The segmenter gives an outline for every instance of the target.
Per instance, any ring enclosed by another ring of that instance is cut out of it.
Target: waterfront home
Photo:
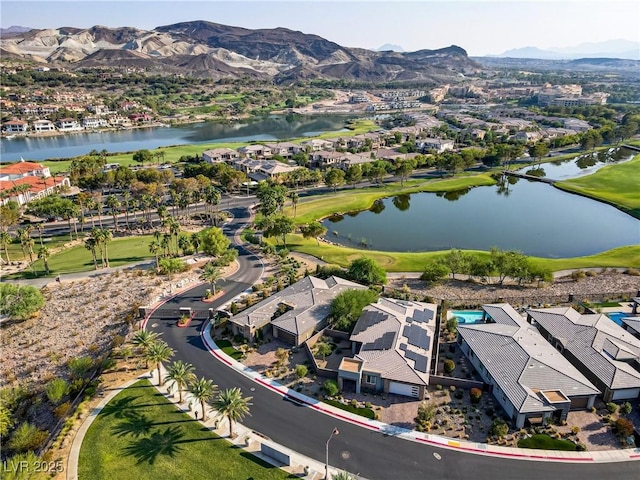
[[[19,133],[26,133],[29,129],[28,123],[25,121],[16,119],[12,119],[2,124],[2,128],[3,132],[12,134]]]
[[[629,400],[640,398],[640,339],[617,324],[604,314],[581,314],[570,307],[558,308],[534,309],[527,310],[528,321],[537,327],[542,335],[597,387],[603,395],[605,402]]]
[[[493,395],[517,428],[522,428],[527,421],[534,423],[540,422],[544,423],[550,418],[557,422],[564,420],[570,410],[592,408],[599,391],[583,374],[548,343],[535,327],[531,325],[510,304],[492,304],[483,306],[483,323],[457,325],[457,341],[462,351],[485,383],[489,385]]]
[[[49,120],[35,120],[33,123],[33,129],[35,133],[51,132],[56,130],[55,125]]]
[[[239,153],[235,150],[228,148],[217,148],[204,151],[202,155],[203,157],[203,161],[210,163],[230,163],[234,160],[240,158]]]
[[[67,132],[80,131],[84,128],[73,118],[62,118],[64,119],[59,119],[56,123],[58,130],[62,132]]]
[[[445,139],[435,138],[425,138],[423,139],[419,139],[414,142],[416,148],[423,152],[438,153],[442,153],[446,151],[452,151],[454,148],[454,141]]]
[[[26,162],[22,161],[13,163],[0,167],[0,201],[3,205],[11,200],[15,201],[22,206],[33,200],[45,197],[57,192],[61,188],[66,187],[70,187],[70,180],[66,177],[51,177],[49,168],[34,162]]]

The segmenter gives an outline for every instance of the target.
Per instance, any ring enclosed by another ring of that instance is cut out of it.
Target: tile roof
[[[564,349],[571,353],[586,368],[608,387],[612,389],[631,388],[640,388],[640,372],[631,365],[630,360],[634,359],[640,363],[640,340],[631,333],[625,330],[603,314],[591,314],[583,315],[570,308],[531,309],[526,312],[548,332],[562,343]]]
[[[349,340],[362,343],[356,358],[364,361],[363,370],[380,373],[382,378],[401,382],[426,385],[428,384],[432,342],[435,336],[436,304],[380,298],[377,303],[366,306],[358,321]]]
[[[554,410],[538,392],[546,390],[560,390],[570,397],[578,395],[593,395],[599,393],[596,387],[543,338],[536,328],[532,326],[508,304],[484,305],[482,308],[495,319],[501,319],[495,323],[462,325],[458,325],[458,333],[466,342],[497,385],[520,413],[527,413]],[[498,309],[503,309],[503,313],[499,314]]]
[[[29,162],[25,161],[23,162],[16,162],[0,167],[0,175],[23,174],[35,171],[41,171],[46,168],[42,165],[34,162]]]
[[[231,322],[241,325],[253,325],[260,328],[270,323],[282,330],[296,335],[314,328],[328,316],[331,301],[342,291],[350,289],[364,289],[368,287],[334,276],[330,277],[325,280],[311,276],[307,276],[290,286],[232,317]],[[281,304],[286,305],[290,309],[273,320],[272,319]]]

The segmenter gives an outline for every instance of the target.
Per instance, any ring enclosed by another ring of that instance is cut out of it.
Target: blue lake
[[[386,251],[433,251],[453,248],[487,250],[494,246],[506,250],[517,250],[529,255],[551,258],[570,257],[589,255],[620,246],[640,244],[640,221],[606,204],[565,192],[543,183],[512,179],[497,186],[478,187],[463,191],[444,194],[424,193],[397,196],[376,201],[371,210],[341,215],[335,215],[322,222],[328,228],[327,239],[340,244]]]
[[[171,127],[146,128],[116,131],[70,134],[52,137],[18,137],[0,140],[0,158],[2,162],[18,161],[21,157],[27,160],[43,161],[52,158],[69,158],[86,154],[93,150],[113,152],[125,152],[143,149],[154,149],[165,146],[208,143],[261,141],[271,141],[313,136],[326,132],[343,130],[347,121],[355,117],[343,115],[316,115],[310,116],[294,115],[278,116],[274,115],[245,122],[223,123],[207,122]]]

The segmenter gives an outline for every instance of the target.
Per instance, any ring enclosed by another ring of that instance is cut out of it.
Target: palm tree
[[[206,411],[206,407],[205,403],[214,396],[218,386],[214,384],[212,380],[209,380],[204,378],[200,378],[191,383],[191,392],[193,396],[196,400],[200,402],[202,411],[202,420],[205,421],[207,420]]]
[[[246,415],[250,415],[249,410],[251,397],[243,397],[241,390],[237,388],[225,389],[224,391],[220,392],[214,403],[214,407],[218,410],[218,414],[227,418],[229,422],[229,436],[233,438],[233,422],[242,420]]]
[[[159,334],[155,332],[151,332],[144,330],[139,330],[133,335],[132,342],[135,346],[137,346],[143,356],[145,356],[145,361],[148,362],[146,358],[147,352],[151,344],[156,343],[159,339]],[[147,362],[144,367],[147,368],[148,364]]]
[[[194,253],[197,254],[201,242],[200,237],[198,233],[192,233],[190,238],[191,244],[194,248]]]
[[[18,228],[16,231],[18,239],[20,240],[20,243],[22,254],[23,259],[25,259],[27,255],[26,254],[26,243],[25,241],[26,233],[24,228]]]
[[[122,195],[123,199],[122,205],[124,208],[125,218],[125,222],[127,230],[131,229],[130,228],[129,221],[129,212],[131,196],[130,192],[127,190],[125,190]]]
[[[155,341],[148,346],[146,353],[145,358],[152,362],[156,364],[156,368],[158,373],[159,386],[163,386],[163,380],[161,376],[161,364],[167,361],[174,355],[174,351],[163,341]]]
[[[154,254],[156,263],[156,270],[159,266],[159,251],[161,250],[161,246],[159,242],[155,240],[153,240],[149,245],[149,249],[150,253]]]
[[[215,295],[216,293],[216,285],[217,281],[222,277],[220,268],[215,265],[211,262],[208,262],[205,266],[201,275],[200,274],[200,279],[206,281],[210,283],[212,288],[212,294]]]
[[[92,237],[87,237],[84,241],[85,248],[91,252],[94,264],[94,269],[97,270],[98,268],[96,252],[96,248],[98,245],[96,238]]]
[[[113,220],[113,226],[114,230],[117,230],[117,218],[118,210],[121,206],[121,203],[115,195],[109,195],[106,200],[106,206],[110,209]]]
[[[215,207],[219,203],[221,196],[219,191],[213,186],[210,186],[205,189],[204,194],[204,202],[208,205],[209,209],[209,216],[213,219],[212,224],[217,225],[217,212],[214,211]]]
[[[106,229],[101,229],[100,231],[100,235],[102,247],[104,254],[105,263],[107,268],[109,268],[108,247],[108,243],[112,238],[112,234],[110,230]]]
[[[290,192],[289,196],[291,200],[293,211],[293,216],[295,219],[297,209],[297,205],[299,200],[299,196],[297,192]]]
[[[342,471],[340,472],[332,475],[331,480],[356,480],[358,479],[346,471]]]
[[[179,403],[183,403],[183,390],[187,384],[196,380],[196,378],[193,365],[178,360],[174,362],[168,367],[166,376],[165,377],[165,381],[174,381],[178,387],[179,399]]]
[[[0,242],[4,251],[7,262],[8,263],[10,263],[10,260],[8,250],[8,245],[13,242],[11,241],[13,240],[10,234],[6,231],[2,231],[1,233],[0,231]]]
[[[43,260],[44,265],[47,276],[48,275],[50,271],[48,263],[48,259],[50,255],[50,251],[45,247],[43,246],[39,248],[38,254],[38,258]]]
[[[182,249],[182,256],[186,255],[186,251],[190,249],[191,245],[191,241],[189,236],[185,234],[180,234],[178,237],[178,246],[181,251]]]

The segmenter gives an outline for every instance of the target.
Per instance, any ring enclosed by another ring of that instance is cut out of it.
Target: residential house
[[[414,142],[415,146],[423,152],[438,153],[442,153],[446,151],[453,151],[454,147],[454,141],[445,139],[435,138],[425,138],[423,139],[419,139]]]
[[[483,305],[485,323],[458,325],[458,344],[485,383],[489,385],[493,395],[517,428],[522,428],[526,422],[545,422],[550,418],[557,422],[564,420],[570,410],[591,408],[599,391],[585,376],[546,341],[536,328],[528,324],[525,318],[508,304]]]
[[[271,149],[265,145],[257,144],[252,144],[239,148],[238,151],[239,153],[247,157],[256,159],[263,158],[271,157],[272,153]]]
[[[266,143],[265,146],[270,148],[272,155],[278,155],[282,157],[287,159],[300,152],[305,150],[300,145],[290,142],[281,142],[277,143]]]
[[[209,150],[203,152],[203,161],[211,163],[222,163],[220,162],[230,163],[234,160],[240,158],[239,153],[235,150],[228,148],[218,148]]]
[[[570,129],[578,132],[582,132],[587,131],[593,128],[587,121],[574,118],[562,118],[564,128]]]
[[[85,129],[89,129],[102,128],[108,127],[108,123],[106,119],[98,117],[83,117],[82,124]]]
[[[234,335],[241,335],[248,340],[254,340],[257,331],[270,330],[275,338],[279,338],[293,345],[299,345],[311,337],[313,333],[320,330],[326,326],[331,302],[341,292],[352,289],[367,289],[367,287],[335,276],[330,277],[325,280],[312,276],[308,276],[239,313],[233,316],[230,321]]]
[[[364,390],[397,394],[424,400],[429,379],[433,342],[437,340],[436,329],[436,305],[418,302],[381,298],[376,303],[366,306],[354,327],[351,337],[353,358],[343,358],[338,371],[339,388],[343,389],[346,382],[354,382],[356,394]]]
[[[371,152],[365,152],[363,153],[355,153],[357,154],[345,153],[344,156],[344,160],[337,166],[345,171],[352,165],[361,164],[374,162],[377,158],[373,158]]]
[[[320,139],[309,139],[311,140],[304,141],[300,143],[300,146],[306,148],[311,152],[326,151],[333,151],[335,148],[335,141],[326,140]]]
[[[338,167],[347,158],[345,153],[333,151],[317,151],[309,154],[310,166],[314,168],[318,168],[324,170],[331,167]]]
[[[62,132],[67,132],[78,131],[82,130],[81,125],[73,118],[62,118],[64,119],[59,119],[56,123],[58,130]]]
[[[527,310],[528,321],[537,327],[542,335],[557,349],[601,391],[605,402],[638,399],[640,395],[640,340],[603,314],[581,314],[570,307],[558,308],[536,309]]]
[[[55,125],[49,120],[35,120],[33,123],[33,129],[35,133],[51,132],[56,130]]]
[[[9,164],[0,168],[0,203],[5,204],[11,200],[16,201],[20,206],[24,205],[33,200],[45,197],[56,192],[62,187],[70,187],[70,180],[66,177],[52,177],[48,167],[32,162],[26,162],[22,161]]]
[[[532,144],[542,139],[542,133],[537,131],[520,131],[515,134],[511,136],[511,139],[515,141],[523,142],[527,144]]]
[[[231,164],[236,170],[239,170],[247,174],[252,180],[259,181],[269,178],[275,178],[280,175],[293,171],[302,167],[288,165],[284,163],[274,160],[247,158],[240,158],[232,161]]]
[[[26,121],[15,119],[2,123],[2,130],[6,133],[14,134],[17,133],[26,133],[29,129],[28,123]]]

